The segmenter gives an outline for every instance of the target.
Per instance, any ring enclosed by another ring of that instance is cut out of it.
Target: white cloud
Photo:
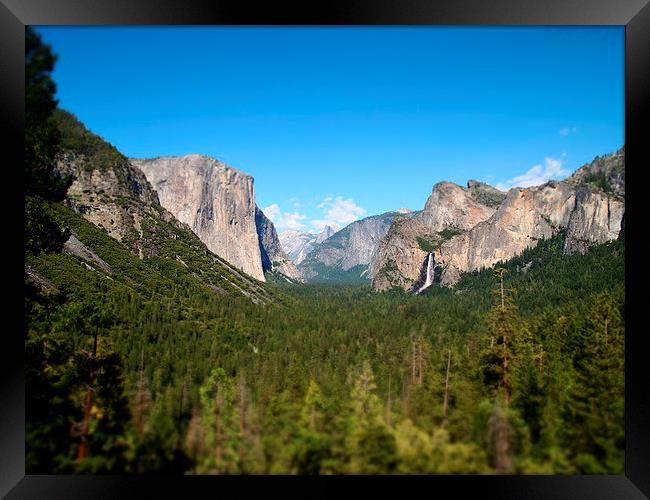
[[[280,206],[277,204],[273,204],[261,210],[272,221],[277,230],[285,230],[289,229],[296,230],[301,230],[307,227],[306,225],[299,221],[306,219],[308,217],[298,212],[282,212]]]
[[[344,198],[340,196],[335,197],[329,196],[316,206],[317,208],[322,209],[324,214],[324,219],[312,221],[312,225],[316,223],[338,227],[343,226],[355,221],[366,213],[366,210],[355,203],[352,198]]]
[[[280,208],[278,204],[274,204],[262,209],[263,213],[270,219],[275,223],[276,219],[281,215],[281,211]]]
[[[578,132],[578,127],[564,127],[559,130],[559,134],[566,137],[567,136]]]
[[[357,220],[366,214],[366,210],[355,203],[352,198],[328,195],[316,205],[316,209],[320,210],[321,215],[313,214],[316,218],[310,220],[306,223],[307,216],[297,210],[293,212],[283,211],[277,202],[262,209],[264,213],[274,224],[278,231],[291,230],[307,230],[311,233],[321,233],[326,226],[330,226],[337,231],[348,224]],[[293,197],[287,201],[295,208],[303,206],[297,198]]]
[[[297,212],[290,213],[285,211],[282,218],[278,223],[278,227],[282,229],[294,229],[296,230],[303,229],[307,226],[299,221],[307,218],[306,216]]]
[[[328,196],[324,198],[322,202],[317,205],[318,208],[324,208],[325,206],[333,201],[333,197],[332,196]]]
[[[300,208],[303,206],[302,204],[297,197],[292,197],[290,198],[289,199],[290,204],[291,203],[294,208]]]
[[[544,160],[544,165],[539,164],[530,168],[526,173],[508,180],[503,183],[499,183],[495,186],[502,191],[506,191],[513,187],[520,187],[524,188],[543,184],[551,179],[556,179],[564,177],[571,173],[563,168],[564,159],[555,159],[547,156]]]

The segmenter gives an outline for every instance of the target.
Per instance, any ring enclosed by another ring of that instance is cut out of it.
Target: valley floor
[[[263,305],[229,295],[218,294],[199,283],[181,281],[182,264],[140,260],[115,246],[109,251],[98,233],[92,249],[114,270],[111,275],[87,267],[81,258],[65,253],[28,254],[26,263],[49,282],[48,288],[27,283],[26,316],[27,473],[320,474],[448,473],[453,474],[623,474],[624,458],[624,242],[617,241],[595,247],[585,255],[562,256],[562,234],[504,264],[504,304],[493,269],[464,276],[454,289],[435,285],[418,297],[398,291],[374,293],[369,286],[265,285],[273,302]]]

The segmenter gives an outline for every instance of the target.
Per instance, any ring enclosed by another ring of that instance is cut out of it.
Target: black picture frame
[[[414,487],[423,488],[426,496],[475,494],[483,498],[641,499],[650,497],[650,386],[644,346],[645,332],[639,321],[642,311],[639,291],[644,283],[642,225],[643,169],[650,167],[650,156],[642,125],[649,123],[650,65],[650,6],[647,0],[440,0],[357,0],[344,3],[319,0],[290,5],[268,2],[256,4],[241,0],[183,0],[0,0],[0,89],[2,136],[5,144],[3,158],[4,200],[6,205],[3,235],[15,230],[15,238],[4,237],[16,252],[16,263],[22,256],[18,241],[22,241],[22,189],[22,157],[24,110],[24,25],[53,25],[218,24],[252,25],[265,24],[298,25],[625,25],[625,144],[627,185],[626,202],[633,206],[626,216],[626,461],[625,476],[423,476],[364,478],[364,497],[375,491],[390,494],[415,494]],[[0,398],[0,495],[10,498],[109,498],[188,497],[199,487],[213,496],[244,495],[254,488],[267,495],[273,489],[284,496],[293,494],[299,485],[303,495],[327,495],[359,485],[357,478],[203,477],[25,476],[24,374],[24,337],[21,331],[23,296],[14,292],[5,299],[6,317],[16,318],[16,327],[3,327]],[[15,265],[14,282],[6,285],[7,290],[23,290],[23,269]],[[14,270],[8,259],[5,270]],[[10,163],[6,151],[14,152]]]

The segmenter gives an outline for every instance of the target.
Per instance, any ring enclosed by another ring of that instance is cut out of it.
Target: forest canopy
[[[367,285],[292,284],[279,279],[256,285],[263,304],[230,292],[252,286],[250,281],[223,280],[218,286],[208,280],[226,276],[226,266],[212,258],[190,233],[165,222],[140,231],[156,244],[156,253],[137,255],[128,238],[119,241],[75,211],[64,199],[70,180],[56,174],[56,156],[67,148],[91,158],[86,167],[102,169],[125,160],[119,152],[98,137],[85,132],[73,116],[58,109],[51,74],[56,58],[33,30],[26,29],[26,153],[25,236],[26,470],[28,474],[86,473],[267,474],[624,474],[624,278],[625,242],[621,239],[594,246],[584,254],[565,255],[563,231],[493,269],[465,273],[453,288],[435,284],[418,296],[395,290],[377,294]],[[92,258],[61,250],[72,233]],[[186,260],[202,268],[201,277],[189,270]],[[430,251],[433,243],[421,242]]]

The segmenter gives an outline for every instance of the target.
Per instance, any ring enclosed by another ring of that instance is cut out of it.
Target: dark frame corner
[[[0,58],[0,98],[3,107],[0,117],[6,142],[18,161],[22,157],[24,106],[24,25],[186,24],[379,25],[625,25],[625,145],[628,182],[627,203],[639,204],[641,171],[650,164],[650,149],[642,131],[643,125],[650,122],[650,5],[647,0],[502,0],[497,3],[478,0],[441,1],[411,0],[390,3],[386,0],[354,0],[346,3],[318,1],[287,6],[272,1],[253,5],[242,0],[218,0],[209,3],[201,0],[172,1],[168,0],[97,0],[82,2],[71,0],[0,0],[0,34],[2,50]],[[648,388],[647,351],[642,346],[644,332],[639,326],[636,288],[642,284],[641,245],[627,244],[626,293],[628,330],[626,338],[626,476],[508,476],[415,478],[429,488],[453,489],[454,495],[475,491],[487,498],[569,498],[573,499],[650,498],[650,392]],[[6,328],[3,340],[0,395],[0,496],[11,498],[42,498],[135,497],[150,496],[153,490],[165,497],[187,495],[188,486],[203,485],[214,491],[233,488],[240,494],[250,486],[270,487],[273,478],[226,478],[217,485],[206,478],[154,478],[83,476],[25,476],[23,340],[18,328]],[[411,478],[397,478],[393,481],[367,481],[367,486],[379,485],[383,492],[403,493]],[[626,239],[639,240],[641,209],[633,211],[632,224],[627,217]],[[350,486],[351,480],[343,478],[333,478],[329,481],[320,481],[316,491]],[[7,214],[22,214],[22,196],[19,189],[9,189],[17,205]],[[14,318],[23,307],[21,294],[14,294],[15,307],[7,307]],[[12,220],[17,235],[23,231],[20,215]],[[22,269],[18,268],[15,276],[17,288],[22,286]],[[16,243],[21,238],[15,238],[16,254],[22,254]],[[307,480],[299,478],[291,483],[298,484]],[[630,272],[630,263],[640,263]],[[16,183],[23,182],[18,172]],[[5,173],[11,164],[5,163]]]

